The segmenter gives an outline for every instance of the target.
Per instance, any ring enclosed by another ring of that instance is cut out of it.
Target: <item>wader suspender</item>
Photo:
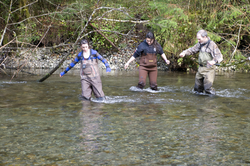
[[[91,48],[90,50],[90,54],[88,58],[85,60],[91,59],[93,63],[93,58]],[[82,57],[84,61],[85,59],[83,55],[83,50],[82,53]]]
[[[208,40],[206,50],[205,48],[205,52],[208,47],[210,43],[210,40]],[[201,48],[206,44],[200,44],[200,51],[201,49]]]
[[[207,49],[209,45],[211,40],[208,40],[207,44],[208,42],[206,49],[205,48],[205,52],[206,50]],[[205,45],[200,45],[200,50],[203,46]],[[213,51],[214,56],[215,54],[213,49]],[[210,48],[210,50],[211,50],[211,49]],[[213,56],[212,55],[212,57],[213,57]]]

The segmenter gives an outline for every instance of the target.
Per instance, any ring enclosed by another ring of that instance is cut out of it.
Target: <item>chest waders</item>
[[[92,92],[93,92],[96,98],[102,98],[105,96],[103,91],[102,88],[102,84],[99,72],[98,64],[97,59],[93,59],[92,55],[90,55],[90,58],[86,59],[83,58],[81,61],[81,68],[80,72],[82,91],[82,97],[89,100],[91,97]]]
[[[156,54],[154,53],[147,53],[146,55],[143,53],[140,59],[139,74],[139,82],[137,87],[141,89],[145,88],[147,75],[149,76],[150,88],[153,90],[157,90],[157,61]]]
[[[211,94],[215,94],[215,92],[213,88],[212,87],[214,81],[215,75],[215,66],[209,66],[207,62],[207,61],[211,61],[213,59],[210,53],[206,52],[204,52],[200,51],[198,61],[200,66],[199,66],[197,74],[196,72],[195,82],[194,91],[196,91],[200,93],[203,93],[204,89],[206,93]]]

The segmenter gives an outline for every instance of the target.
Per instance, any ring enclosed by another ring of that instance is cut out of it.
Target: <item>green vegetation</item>
[[[196,68],[197,64],[191,57],[187,57],[179,59],[178,55],[183,50],[188,48],[196,43],[196,34],[199,29],[206,29],[211,39],[217,43],[224,57],[223,66],[229,65],[234,65],[245,70],[249,70],[249,65],[238,64],[234,63],[244,60],[250,53],[249,49],[250,47],[250,0],[217,0],[213,1],[205,0],[128,0],[83,0],[85,1],[65,0],[2,0],[0,3],[1,10],[0,29],[0,46],[6,45],[16,47],[35,47],[36,45],[48,47],[57,47],[60,45],[75,45],[81,38],[85,37],[89,38],[96,49],[104,51],[115,49],[110,42],[119,47],[125,48],[124,39],[132,40],[136,43],[143,39],[134,36],[140,36],[144,37],[146,31],[150,30],[154,32],[157,40],[163,47],[164,51],[173,64],[174,68]]]

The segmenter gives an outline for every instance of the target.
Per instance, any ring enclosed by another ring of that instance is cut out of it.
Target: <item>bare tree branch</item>
[[[98,30],[104,32],[109,32],[117,34],[124,36],[132,36],[128,34],[121,33],[116,31],[106,30]],[[139,36],[134,36],[132,37],[137,37]]]
[[[241,22],[238,34],[238,39],[234,50],[230,59],[230,63],[233,57],[236,52],[240,39],[240,35],[242,24],[242,20]]]
[[[14,25],[19,24],[30,19],[34,18],[38,18],[44,16],[52,15],[55,14],[59,14],[63,13],[70,14],[67,12],[51,12],[53,13],[48,13],[35,16],[32,16],[21,21],[15,23],[11,23],[7,25]]]
[[[0,44],[1,47],[2,45],[2,44],[6,31],[8,24],[8,23],[10,19],[11,14],[10,10],[11,11],[12,4],[12,0],[11,0],[9,8],[9,13],[6,23],[3,33],[1,37]]]
[[[45,33],[42,38],[36,46],[32,51],[33,53],[35,51],[42,41],[47,34],[50,29],[52,24],[53,24],[53,20],[48,27],[47,31]],[[26,62],[20,66],[18,70],[14,73],[10,81],[11,81],[18,72],[27,64],[28,60],[27,58],[26,61]],[[56,15],[55,13],[53,18],[55,18],[55,14]]]
[[[38,0],[35,1],[31,3],[21,7],[11,12],[11,14],[15,13],[17,11],[27,7],[31,5],[33,5],[33,4],[38,2]]]
[[[16,38],[17,37],[14,38],[9,42],[3,46],[1,48],[0,46],[0,50],[8,45],[13,42]]]
[[[0,1],[0,3],[4,5],[6,7],[7,7],[9,6],[4,3]]]
[[[139,20],[138,21],[128,20],[121,20],[111,19],[103,18],[99,18],[101,19],[96,19],[99,20],[111,21],[118,22],[125,22],[138,23],[138,24],[143,23],[147,23],[150,21],[148,20],[143,21]]]
[[[107,41],[108,39],[108,42],[110,42],[112,46],[113,46],[118,50],[120,51],[120,49],[113,44],[115,43],[112,42],[103,34],[95,27],[90,23],[88,24],[90,25],[97,30],[97,32],[101,34]]]

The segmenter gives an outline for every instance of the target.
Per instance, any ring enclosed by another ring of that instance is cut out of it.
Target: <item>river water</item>
[[[83,101],[78,97],[81,93],[80,79],[77,71],[72,70],[61,78],[56,73],[41,84],[36,81],[42,77],[21,75],[10,82],[10,78],[6,76],[0,76],[0,165],[77,165],[174,165],[178,166],[191,165],[250,165],[250,88],[249,83],[250,77],[249,73],[217,73],[214,86],[217,92],[216,96],[198,95],[193,93],[194,74],[186,73],[158,72],[158,85],[159,89],[157,93],[150,90],[147,82],[146,89],[138,92],[135,87],[138,81],[138,72],[113,72],[108,74],[102,73],[103,89],[107,98],[105,102],[90,101]]]

